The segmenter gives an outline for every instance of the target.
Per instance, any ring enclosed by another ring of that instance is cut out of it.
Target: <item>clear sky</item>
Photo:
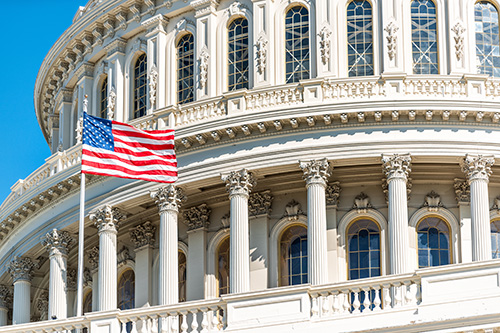
[[[45,159],[51,155],[47,144],[42,135],[35,115],[33,97],[34,85],[39,68],[46,54],[58,38],[70,25],[79,6],[85,4],[88,0],[25,0],[18,3],[14,1],[2,1],[2,20],[0,20],[0,31],[2,31],[2,48],[0,54],[1,73],[3,78],[0,85],[0,113],[2,117],[0,124],[0,138],[3,143],[0,147],[0,204],[9,195],[11,186],[19,179],[24,179],[44,163]]]

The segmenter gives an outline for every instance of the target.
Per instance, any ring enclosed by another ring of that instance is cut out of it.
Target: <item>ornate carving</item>
[[[456,199],[459,204],[470,203],[470,187],[467,181],[463,179],[455,178],[454,181],[454,186],[456,197]]]
[[[168,211],[173,211],[178,212],[182,202],[186,201],[187,199],[182,189],[177,187],[172,184],[159,188],[156,192],[151,192],[151,198],[154,199],[159,209],[160,214],[164,213]]]
[[[155,236],[156,227],[149,221],[146,222],[137,226],[130,231],[130,235],[131,239],[134,243],[136,248],[140,248],[147,245],[152,246],[155,241],[154,235]]]
[[[73,291],[77,289],[77,270],[75,269],[70,268],[67,272],[67,290],[71,290]]]
[[[39,319],[41,321],[47,320],[48,314],[49,299],[49,295],[47,291],[43,291],[39,296],[37,300],[36,307],[38,311],[40,316]]]
[[[265,71],[267,63],[267,48],[268,41],[265,35],[261,35],[258,39],[256,43],[256,59],[257,69],[260,74],[263,74]]]
[[[77,125],[75,130],[76,134],[76,139],[77,143],[81,143],[82,141],[83,122],[83,118],[81,116],[78,120],[76,125]],[[84,106],[85,104],[86,98],[84,101]]]
[[[243,9],[248,9],[246,6],[237,1],[235,1],[229,6],[228,11],[230,16],[241,14]]]
[[[466,174],[467,179],[469,183],[474,180],[483,180],[488,181],[490,176],[492,172],[491,168],[495,162],[493,156],[473,155],[467,154],[463,159],[460,164],[463,172]]]
[[[491,209],[492,210],[497,210],[497,212],[500,211],[500,197],[496,197],[494,200],[494,204]]]
[[[324,25],[322,29],[320,30],[319,34],[320,40],[319,44],[320,48],[320,52],[322,61],[325,65],[329,62],[330,58],[330,43],[331,45],[330,38],[332,32],[329,25],[325,22]]]
[[[153,65],[150,71],[149,78],[149,92],[150,102],[151,108],[155,109],[154,108],[156,100],[157,90],[158,76],[158,72],[157,67]]]
[[[109,92],[109,94],[107,102],[107,114],[108,120],[113,120],[114,118],[115,109],[116,105],[116,90],[114,86],[112,86]]]
[[[67,231],[58,231],[57,229],[53,229],[52,232],[47,233],[42,241],[42,246],[44,246],[48,252],[52,255],[58,254],[67,255],[69,248],[76,242]]]
[[[92,285],[92,274],[88,268],[85,268],[83,273],[84,277],[84,285],[87,286],[91,287]]]
[[[6,286],[4,285],[0,285],[0,308],[8,308],[11,306],[13,298],[13,294],[11,290]]]
[[[262,192],[254,193],[249,196],[249,200],[248,202],[250,215],[254,216],[268,214],[271,212],[271,207],[273,199],[272,193],[268,190]]]
[[[372,207],[369,197],[363,192],[362,192],[357,196],[355,197],[354,202],[353,209],[357,209],[358,213],[366,213],[367,209]]]
[[[230,225],[230,214],[229,212],[225,214],[221,219],[221,223],[223,227],[224,228],[228,228]]]
[[[451,29],[451,31],[455,34],[453,38],[454,38],[455,44],[455,54],[457,58],[457,60],[461,60],[463,58],[464,52],[464,48],[465,28],[461,22],[457,22]]]
[[[194,22],[190,20],[183,18],[176,24],[175,29],[178,32],[182,31],[186,31],[188,25],[195,26]]]
[[[425,200],[423,207],[427,207],[429,211],[438,211],[440,207],[443,207],[440,197],[433,189],[429,194],[426,195]]]
[[[226,184],[226,188],[229,193],[230,197],[234,195],[244,195],[248,196],[252,188],[256,186],[256,181],[254,176],[252,172],[251,172],[246,169],[242,169],[238,171],[233,171],[226,175],[221,177]]]
[[[303,178],[306,182],[307,186],[311,184],[320,184],[326,187],[328,178],[332,169],[330,164],[326,158],[319,160],[303,161],[299,161],[299,165],[303,172],[304,173]]]
[[[326,188],[326,204],[329,206],[337,206],[338,204],[340,193],[342,190],[340,186],[340,184],[337,180],[337,182],[333,182],[329,184]]]
[[[306,215],[302,212],[300,203],[299,203],[294,200],[293,200],[287,204],[285,208],[285,211],[283,217],[288,219],[290,221],[297,221],[300,215]]]
[[[126,264],[127,261],[133,261],[133,258],[130,253],[127,247],[123,246],[121,250],[117,253],[117,262],[119,267],[120,267],[125,264]]]
[[[204,89],[206,86],[208,79],[208,65],[209,67],[208,61],[210,57],[208,50],[205,46],[201,52],[199,59],[200,83],[201,88]]]
[[[89,264],[90,264],[92,269],[96,269],[98,268],[99,258],[99,247],[95,246],[94,246],[87,252],[88,260]]]
[[[205,228],[208,228],[210,224],[209,218],[211,210],[205,203],[195,207],[191,207],[183,212],[184,219],[187,223],[189,231],[194,230]]]
[[[387,49],[388,55],[390,60],[393,60],[395,58],[397,46],[397,33],[399,29],[398,25],[393,21],[391,21],[384,29],[387,33],[386,39],[387,41]]]
[[[107,204],[93,212],[89,215],[90,219],[98,229],[98,233],[105,232],[117,232],[120,222],[127,216],[117,208]]]
[[[38,265],[30,258],[24,258],[18,257],[10,262],[7,269],[9,273],[12,277],[14,283],[21,280],[29,281],[30,282],[33,277],[33,273],[34,269],[38,268]]]
[[[382,157],[382,167],[388,181],[395,178],[404,178],[406,181],[411,171],[411,158],[410,154],[395,154],[391,155],[383,154]]]

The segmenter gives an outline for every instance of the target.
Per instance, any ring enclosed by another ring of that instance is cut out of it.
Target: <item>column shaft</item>
[[[55,316],[55,318],[60,319],[67,318],[67,299],[66,290],[67,268],[67,262],[66,257],[59,253],[50,256],[50,269],[49,292],[49,305],[48,318],[51,319]]]
[[[250,277],[249,254],[249,237],[248,214],[248,194],[235,194],[230,197],[230,281],[229,285],[230,289],[230,293],[240,293],[250,291]]]
[[[13,325],[25,323],[29,323],[31,314],[30,311],[30,303],[31,305],[30,296],[31,282],[24,280],[19,280],[14,283],[14,289],[13,312]]]
[[[309,282],[314,285],[324,284],[328,282],[327,243],[326,232],[327,228],[326,223],[326,209],[325,184],[317,183],[311,183],[307,186],[308,224],[308,252],[309,258],[308,262]]]
[[[490,228],[489,206],[488,191],[488,183],[487,179],[478,178],[470,181],[471,201],[471,214],[472,248],[472,260],[477,261],[488,260],[492,259]]]
[[[178,222],[177,211],[171,210],[166,210],[160,213],[159,249],[160,253],[159,270],[159,305],[165,305],[178,303],[178,243]]]
[[[409,242],[408,237],[408,218],[407,199],[406,178],[395,178],[389,181],[389,237],[390,261],[390,270],[391,274],[399,274],[407,272],[408,268],[406,264],[408,257]]]
[[[104,230],[99,232],[99,248],[100,250],[99,255],[98,288],[99,292],[98,311],[112,310],[117,308],[117,259],[116,238],[117,234],[116,231],[110,230]]]

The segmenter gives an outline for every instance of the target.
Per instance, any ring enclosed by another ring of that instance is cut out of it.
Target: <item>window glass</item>
[[[177,44],[177,86],[178,104],[188,103],[194,101],[194,38],[192,34],[187,34],[180,39]]]
[[[436,4],[431,0],[413,0],[411,4],[412,38],[412,48],[413,70],[413,74],[439,74],[438,59],[437,26]]]
[[[182,251],[178,251],[178,256],[179,274],[178,278],[179,284],[179,302],[183,302],[186,301],[186,265],[187,261],[186,260],[186,256]]]
[[[134,69],[134,110],[133,119],[138,118],[146,115],[147,101],[148,88],[147,83],[147,58],[145,54],[142,54],[137,60]]]
[[[292,226],[285,230],[280,241],[280,285],[282,286],[303,284],[308,283],[308,266],[307,243],[307,229],[297,224],[296,226]]]
[[[381,268],[380,237],[380,229],[376,223],[368,219],[362,219],[355,222],[349,227],[347,236],[349,279],[356,279],[380,276]]]
[[[106,76],[103,81],[101,86],[100,97],[100,115],[99,113],[100,118],[108,119],[107,118],[107,102],[108,96],[107,92],[108,86],[108,79]]]
[[[374,75],[373,64],[373,35],[372,8],[370,2],[366,0],[352,0],[347,7],[347,23],[348,73],[350,77],[361,76]]]
[[[418,255],[418,260],[419,268],[446,265],[450,263],[450,233],[448,225],[445,221],[437,217],[428,217],[419,222],[417,229]]]
[[[249,78],[248,80],[249,70],[249,53],[248,46],[249,42],[248,37],[248,20],[244,18],[239,18],[232,21],[228,29],[228,90],[231,91],[244,88],[248,88]]]
[[[476,52],[476,64],[478,73],[491,75],[492,76],[500,77],[500,45],[499,22],[499,17],[497,8],[492,3],[485,1],[480,1],[475,4],[474,10],[475,20]]]
[[[229,251],[230,246],[229,237],[224,240],[220,243],[217,253],[217,266],[218,288],[219,296],[229,293]]]
[[[491,233],[492,253],[492,259],[496,259],[500,258],[500,220],[496,220],[491,222],[490,227],[491,225]]]
[[[134,308],[135,298],[135,275],[133,270],[127,269],[121,276],[119,280],[118,287],[118,309],[125,310]]]
[[[292,8],[286,13],[285,24],[285,57],[286,83],[293,83],[303,79],[310,79],[310,59],[309,36],[309,16],[308,11],[305,7],[297,6]]]

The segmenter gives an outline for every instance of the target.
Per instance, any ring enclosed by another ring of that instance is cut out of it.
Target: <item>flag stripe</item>
[[[144,159],[144,158],[137,159],[131,160],[127,158],[125,159],[119,157],[115,155],[111,154],[96,152],[91,152],[87,151],[88,160],[98,161],[100,159],[105,160],[103,159],[111,160],[115,159],[120,162],[127,164],[131,166],[141,166],[156,165],[154,164],[168,166],[176,168],[177,164],[175,161],[165,160],[153,157]]]
[[[130,147],[139,148],[144,148],[152,150],[159,150],[172,149],[174,148],[173,144],[166,144],[162,143],[154,144],[145,143],[137,140],[138,141],[130,140],[124,140],[119,136],[114,136],[114,140],[115,144],[118,143],[122,143]]]
[[[146,172],[152,170],[160,169],[162,170],[175,171],[177,166],[171,165],[153,162],[154,163],[143,164],[138,165],[130,163],[130,160],[128,163],[111,158],[102,158],[90,156],[87,156],[85,162],[105,164],[111,166],[109,167],[115,166],[119,168],[129,169],[132,172],[138,172],[142,171]]]
[[[128,174],[123,172],[115,171],[110,171],[106,169],[96,168],[86,166],[85,171],[81,171],[88,174],[92,174],[106,176],[112,176],[116,177],[132,179],[137,179],[165,183],[172,183],[177,180],[177,176],[173,177],[165,176],[146,175],[136,176]]]

